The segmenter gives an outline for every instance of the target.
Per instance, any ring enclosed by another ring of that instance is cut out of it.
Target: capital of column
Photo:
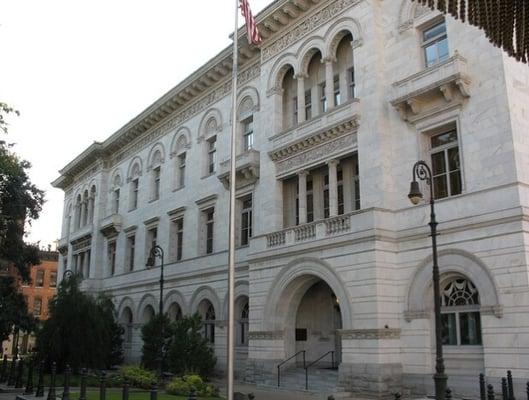
[[[305,177],[310,173],[306,170],[300,170],[302,171],[298,171],[297,175],[300,177]]]
[[[321,61],[322,64],[331,64],[337,62],[337,58],[332,56],[329,56],[322,58]]]
[[[327,165],[330,167],[337,167],[339,164],[339,160],[337,159],[331,159],[327,161]]]
[[[306,73],[301,72],[299,73],[298,73],[294,75],[294,79],[300,80],[308,78],[308,74]]]

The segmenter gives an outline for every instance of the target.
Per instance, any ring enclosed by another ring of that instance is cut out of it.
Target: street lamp
[[[161,354],[159,356],[159,371],[160,379],[163,379],[163,355],[164,337],[163,314],[163,295],[164,273],[164,252],[162,248],[158,245],[153,245],[150,251],[150,254],[147,260],[146,265],[148,267],[155,267],[155,260],[158,256],[161,261],[160,279],[159,281],[160,285],[159,306],[160,328],[160,336],[162,347],[160,350]]]
[[[445,369],[443,357],[442,336],[442,323],[441,321],[439,271],[437,256],[436,230],[437,224],[435,216],[432,174],[431,170],[427,164],[422,160],[415,163],[413,167],[412,180],[408,197],[414,205],[419,204],[423,197],[419,187],[418,179],[426,182],[430,190],[430,224],[432,243],[433,279],[434,303],[435,325],[436,359],[436,372],[433,377],[435,384],[435,396],[436,400],[444,400],[447,384],[447,376],[445,373]]]

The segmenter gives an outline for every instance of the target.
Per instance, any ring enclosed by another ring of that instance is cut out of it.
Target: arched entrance
[[[294,345],[295,353],[304,350],[308,362],[314,361],[326,354],[319,364],[321,366],[331,366],[331,361],[334,360],[333,366],[337,366],[341,359],[341,341],[339,335],[339,330],[342,329],[342,321],[340,305],[338,299],[329,285],[324,280],[319,280],[309,287],[301,298],[295,316],[294,335]]]

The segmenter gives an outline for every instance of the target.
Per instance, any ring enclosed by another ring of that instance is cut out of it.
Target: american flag
[[[258,45],[261,43],[262,39],[259,33],[258,28],[249,6],[248,0],[239,0],[239,2],[242,14],[245,18],[246,22],[248,40],[249,44],[253,44]]]

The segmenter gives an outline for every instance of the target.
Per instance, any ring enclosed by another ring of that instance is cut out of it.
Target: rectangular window
[[[119,213],[120,192],[120,191],[119,187],[118,189],[115,189],[113,193],[113,212],[117,214],[118,213]]]
[[[426,67],[429,67],[449,58],[446,26],[445,21],[443,21],[428,29],[424,30],[422,35],[423,43],[422,45],[424,53]]]
[[[53,271],[51,271],[50,274],[49,283],[49,287],[54,288],[57,286],[57,272]]]
[[[133,235],[127,237],[127,245],[126,249],[127,253],[127,258],[126,262],[127,268],[129,272],[134,270],[135,254],[135,235]]]
[[[178,156],[178,188],[181,188],[185,186],[185,178],[186,158],[186,153],[184,152]]]
[[[158,167],[153,169],[153,200],[158,200],[160,196],[160,181],[161,171],[160,167]]]
[[[157,244],[157,227],[154,227],[147,230],[147,241],[146,243],[147,247],[146,251],[147,257],[149,257],[151,249]]]
[[[116,243],[117,242],[113,241],[112,242],[108,242],[108,262],[110,274],[112,276],[115,274],[116,270]]]
[[[305,91],[305,118],[306,120],[310,120],[312,117],[312,102],[311,89],[309,89]]]
[[[139,184],[139,178],[135,178],[137,179],[132,180],[131,185],[132,185],[131,190],[131,210],[133,210],[137,208],[138,204]]]
[[[319,86],[320,94],[320,108],[322,113],[328,112],[327,111],[328,107],[326,95],[325,91],[326,89],[326,85],[325,83],[321,83]]]
[[[176,236],[175,238],[176,244],[175,242],[176,248],[176,260],[179,261],[182,259],[183,253],[183,245],[184,223],[184,219],[183,217],[174,221],[175,227],[175,232]]]
[[[343,173],[340,167],[338,167],[337,174],[337,184],[338,206],[338,215],[340,215],[344,214],[344,201],[343,180]]]
[[[348,79],[349,95],[351,99],[356,98],[356,94],[355,81],[354,67],[350,67],[352,68],[349,68],[347,73]]]
[[[37,297],[33,299],[33,315],[36,317],[40,316],[42,311],[42,299]]]
[[[243,121],[243,135],[244,141],[243,145],[244,151],[249,151],[247,150],[253,149],[254,145],[253,119],[253,118],[254,117],[250,117]]]
[[[44,270],[37,270],[36,275],[36,279],[35,286],[38,287],[43,287],[44,285]]]
[[[204,211],[205,219],[205,226],[206,230],[205,243],[206,254],[210,254],[213,253],[214,245],[214,207]]]
[[[208,173],[211,174],[215,172],[216,160],[216,136],[213,136],[207,140],[208,162]]]
[[[442,341],[443,345],[457,345],[457,335],[456,316],[454,312],[449,314],[441,314],[442,324]]]
[[[477,312],[448,312],[442,314],[442,341],[443,345],[482,345],[481,334],[480,313],[476,311]]]
[[[458,137],[456,129],[454,129],[435,135],[430,138],[431,150],[431,163],[433,179],[434,197],[437,199],[460,194],[462,190],[462,186],[460,162],[459,154]]]
[[[313,188],[313,183],[312,176],[308,174],[307,179],[306,185],[307,199],[307,222],[313,222],[314,220],[314,206],[313,201],[314,203]]]
[[[335,106],[339,106],[341,103],[341,99],[340,86],[339,77],[337,74],[335,77],[334,75],[333,87],[334,85],[333,90],[334,96]]]
[[[252,196],[250,195],[245,197],[241,200],[242,204],[241,221],[241,237],[240,242],[241,246],[249,245],[249,240],[252,236],[252,212],[253,214]]]

